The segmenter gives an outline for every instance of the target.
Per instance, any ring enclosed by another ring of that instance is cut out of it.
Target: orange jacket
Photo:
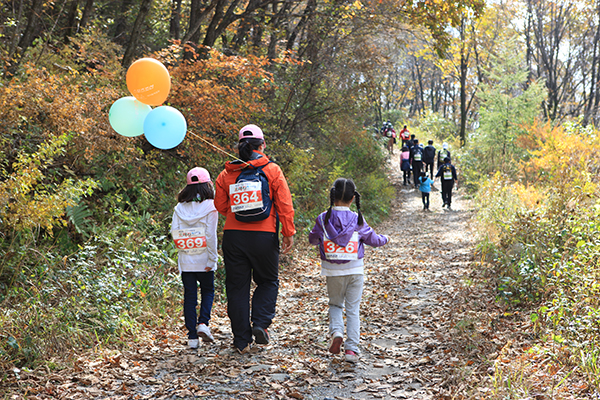
[[[215,182],[216,189],[214,204],[219,213],[225,216],[226,220],[224,230],[236,230],[270,232],[276,232],[276,216],[272,209],[270,216],[264,220],[251,222],[242,222],[237,220],[231,210],[229,194],[229,186],[235,183],[238,176],[245,165],[238,161],[225,163],[225,169],[220,173]],[[272,200],[274,209],[277,211],[282,227],[282,232],[283,236],[293,236],[296,232],[294,224],[294,212],[291,194],[286,180],[279,166],[274,163],[269,163],[267,156],[260,152],[255,150],[261,157],[247,162],[256,167],[266,165],[263,170],[269,182],[270,196]]]
[[[410,138],[410,132],[406,129],[403,128],[400,132],[401,139],[404,140],[409,140]]]

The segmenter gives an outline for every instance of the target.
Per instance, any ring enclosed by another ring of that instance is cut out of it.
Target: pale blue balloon
[[[128,137],[140,136],[144,132],[144,122],[147,115],[151,112],[152,108],[148,105],[144,104],[137,100],[132,96],[130,96],[121,98],[114,102],[109,111],[109,120],[110,124],[115,131],[121,135]]]
[[[155,147],[162,149],[170,149],[175,147],[181,143],[185,137],[187,130],[187,124],[185,118],[181,112],[174,108],[169,106],[161,106],[152,110],[146,117],[144,121],[144,133],[148,141]]]

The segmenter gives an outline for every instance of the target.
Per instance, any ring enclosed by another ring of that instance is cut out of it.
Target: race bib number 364
[[[189,228],[187,229],[181,229],[172,231],[174,242],[178,250],[190,254],[200,254],[206,251],[206,243],[205,228]]]
[[[354,232],[348,244],[344,247],[338,245],[332,241],[325,234],[323,239],[324,241],[324,248],[325,256],[327,260],[358,260],[358,249],[359,245],[358,238],[358,232]]]
[[[261,183],[259,182],[241,182],[231,185],[230,186],[230,198],[231,210],[233,213],[246,210],[261,209],[263,207]]]

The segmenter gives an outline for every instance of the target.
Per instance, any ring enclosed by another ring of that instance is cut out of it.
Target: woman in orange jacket
[[[227,162],[224,169],[215,180],[216,192],[214,204],[219,213],[226,217],[222,246],[226,275],[226,286],[228,302],[228,312],[234,337],[234,346],[241,353],[249,352],[253,339],[259,344],[267,344],[270,338],[267,330],[274,318],[279,285],[278,274],[279,254],[280,248],[278,230],[281,223],[283,237],[281,247],[281,252],[286,253],[292,248],[295,231],[292,197],[286,180],[279,166],[268,159],[264,152],[266,146],[262,130],[257,125],[245,125],[240,131],[238,148],[240,160]],[[252,309],[250,309],[250,289],[252,277],[257,285],[252,296]]]

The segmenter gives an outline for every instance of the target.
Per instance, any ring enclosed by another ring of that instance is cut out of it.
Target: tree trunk
[[[67,21],[63,38],[64,42],[67,43],[69,39],[68,38],[74,34],[77,30],[77,13],[79,2],[79,0],[72,0],[67,14]]]
[[[317,4],[316,0],[308,0],[303,15],[297,25],[289,32],[286,46],[286,50],[292,50],[298,35],[312,17],[316,10]]]
[[[466,142],[466,136],[467,106],[467,99],[466,90],[468,70],[469,53],[467,51],[466,46],[467,48],[465,33],[466,29],[465,25],[466,21],[463,17],[461,24],[461,45],[459,78],[460,82],[460,130],[459,134],[461,146],[464,146]]]
[[[81,20],[79,24],[78,31],[79,34],[87,25],[90,19],[93,10],[94,0],[86,0],[86,3],[83,10]]]
[[[138,40],[143,28],[144,23],[146,18],[149,13],[153,0],[142,0],[141,2],[139,11],[132,30],[130,35],[130,39],[129,41],[122,60],[122,66],[127,67],[132,63],[135,52],[137,45]]]
[[[132,6],[135,0],[122,0],[121,5],[118,16],[115,20],[114,32],[113,39],[115,42],[124,45],[126,45],[131,41],[126,38],[126,34],[128,29],[127,18],[128,11]]]
[[[171,7],[171,13],[169,31],[170,38],[177,40],[179,40],[181,36],[181,8],[182,0],[172,0]]]
[[[33,0],[29,13],[27,25],[17,45],[21,48],[21,55],[31,46],[34,40],[38,34],[41,11],[43,6],[43,0]]]
[[[24,0],[20,0],[19,3],[17,12],[15,20],[16,21],[16,25],[11,38],[9,42],[10,42],[8,54],[8,59],[12,59],[16,50],[18,43],[21,31],[21,20],[23,13],[24,4]]]

